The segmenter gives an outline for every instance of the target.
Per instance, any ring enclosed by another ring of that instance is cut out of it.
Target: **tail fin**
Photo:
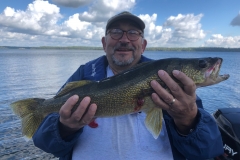
[[[40,124],[44,118],[44,114],[39,111],[39,107],[45,99],[33,98],[29,98],[31,99],[26,99],[18,101],[15,102],[11,104],[11,107],[14,113],[21,118],[22,126],[22,134],[25,136],[30,139],[38,128]]]

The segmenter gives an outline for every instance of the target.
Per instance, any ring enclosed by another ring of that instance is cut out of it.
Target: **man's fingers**
[[[90,123],[93,119],[97,109],[97,105],[95,104],[91,104],[89,107],[89,108],[86,113],[87,114],[83,115],[82,120],[81,118],[80,123],[83,123],[81,124],[86,125]]]
[[[80,121],[83,117],[83,115],[87,113],[89,104],[90,104],[91,99],[89,98],[91,97],[84,97],[75,111],[73,112],[72,117],[75,121]]]
[[[152,82],[151,80],[151,84],[152,88],[157,92],[152,94],[152,99],[156,105],[165,110],[169,110],[171,106],[172,108],[177,102],[177,101],[173,96],[172,94],[171,94],[165,89],[155,80],[153,80]]]
[[[191,95],[195,95],[196,86],[192,79],[185,75],[184,73],[177,70],[174,70],[173,73],[174,77],[175,77],[183,84],[183,88],[186,94]]]
[[[91,104],[89,108],[89,109],[88,113],[90,117],[92,117],[95,115],[97,109],[97,105],[95,104]],[[91,119],[92,119],[93,118],[91,118]]]
[[[167,72],[163,70],[159,70],[158,73],[159,78],[164,82],[168,89],[168,91],[165,89],[164,88],[165,92],[164,94],[163,91],[161,91],[163,94],[160,94],[157,92],[160,96],[165,102],[170,103],[172,101],[173,97],[178,98],[180,94],[181,96],[183,92],[180,86],[169,76]],[[170,89],[170,94],[169,92]]]
[[[182,83],[184,92],[189,95],[191,95],[195,94],[196,86],[192,79],[185,75],[184,73],[177,70],[175,70],[172,72],[174,77],[180,81]],[[182,98],[177,96],[182,95],[183,92],[181,88],[166,72],[162,70],[161,69],[158,73],[159,76],[162,81],[167,85],[174,97],[178,98]]]
[[[75,108],[73,110],[74,105],[76,105],[76,104],[79,99],[79,97],[77,96],[71,96],[62,107],[59,112],[60,116],[60,122],[67,127],[72,129],[77,130],[82,127],[90,123],[94,117],[95,114],[97,109],[97,105],[96,104],[92,104],[90,105],[91,100],[90,97],[85,97],[81,100],[80,104],[76,107],[76,111]]]
[[[61,118],[66,119],[70,117],[72,112],[72,109],[77,102],[79,98],[78,95],[72,95],[74,96],[70,97],[60,109],[59,113],[61,117]]]
[[[152,96],[151,96],[154,103],[159,107],[165,110],[168,110],[169,108],[169,107],[166,103],[166,102],[159,98],[158,94],[154,93],[152,93]]]

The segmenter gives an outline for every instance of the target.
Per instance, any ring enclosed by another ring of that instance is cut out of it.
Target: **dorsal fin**
[[[93,82],[94,81],[86,80],[82,80],[80,81],[76,81],[67,83],[65,86],[55,97],[56,98],[65,94],[74,89],[85,85]]]

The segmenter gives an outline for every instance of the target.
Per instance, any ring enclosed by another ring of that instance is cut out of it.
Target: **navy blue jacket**
[[[197,116],[198,122],[194,129],[188,136],[184,137],[177,133],[173,119],[165,111],[163,116],[165,121],[172,150],[173,156],[175,160],[183,160],[187,159],[192,160],[201,160],[215,157],[223,153],[223,149],[221,136],[217,126],[214,120],[211,115],[204,110],[202,104],[201,99],[197,97],[198,112]],[[80,129],[79,131],[72,135],[63,139],[60,136],[58,127],[59,125],[59,113],[52,113],[46,117],[37,130],[33,137],[33,141],[36,146],[46,152],[51,153],[57,157],[66,160],[71,159],[72,153],[73,148],[78,138],[84,130]],[[67,81],[63,86],[69,82],[83,80],[93,80],[97,81],[101,80],[106,77],[106,68],[108,64],[106,56],[102,56],[85,64],[80,66],[76,71]],[[152,60],[142,56],[139,63]]]

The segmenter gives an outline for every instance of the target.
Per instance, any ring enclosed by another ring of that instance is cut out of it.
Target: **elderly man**
[[[165,110],[164,115],[163,128],[159,137],[155,140],[144,126],[144,120],[146,116],[144,112],[115,117],[103,118],[96,119],[99,126],[93,122],[91,122],[97,109],[97,104],[91,104],[91,97],[85,97],[81,102],[76,110],[72,114],[71,110],[79,98],[77,95],[71,96],[61,108],[59,112],[48,115],[37,130],[33,137],[34,144],[38,147],[45,151],[53,154],[61,159],[105,159],[109,160],[114,159],[158,159],[167,160],[174,159],[178,160],[183,159],[189,159],[200,160],[214,157],[223,153],[222,141],[220,133],[214,120],[207,112],[202,109],[201,101],[195,94],[196,87],[191,79],[181,72],[174,70],[173,75],[184,84],[183,90],[165,71],[161,70],[158,73],[160,79],[164,81],[171,91],[171,94],[161,87],[157,81],[152,81],[151,86],[156,91],[152,95],[153,102],[159,107]],[[79,67],[75,73],[70,77],[66,83],[73,81],[86,80],[100,80],[117,74],[136,65],[136,64],[150,60],[142,55],[148,42],[144,39],[144,32],[145,24],[140,18],[128,12],[122,12],[109,19],[106,26],[106,31],[105,35],[102,39],[103,48],[106,54]],[[91,66],[94,66],[94,71]]]

